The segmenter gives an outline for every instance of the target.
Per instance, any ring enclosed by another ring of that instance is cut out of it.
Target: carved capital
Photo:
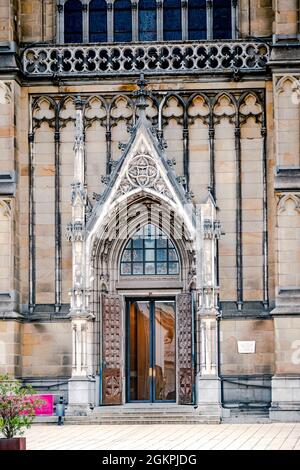
[[[203,229],[204,239],[219,239],[222,233],[221,229],[221,225],[219,220],[211,221],[210,219],[206,219],[204,220]]]
[[[83,241],[85,238],[85,233],[86,235],[85,229],[82,223],[82,222],[77,221],[73,223],[69,223],[66,228],[66,237],[68,241]]]

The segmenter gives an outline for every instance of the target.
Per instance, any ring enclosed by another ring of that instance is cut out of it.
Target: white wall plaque
[[[251,354],[255,353],[255,341],[238,341],[238,353],[241,354]]]

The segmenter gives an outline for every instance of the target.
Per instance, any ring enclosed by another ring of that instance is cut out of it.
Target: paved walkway
[[[28,449],[41,450],[51,449],[110,450],[138,450],[168,450],[229,449],[233,450],[242,449],[275,449],[300,450],[300,423],[272,423],[270,424],[233,424],[211,425],[86,425],[67,425],[59,427],[55,425],[33,425],[26,433]]]

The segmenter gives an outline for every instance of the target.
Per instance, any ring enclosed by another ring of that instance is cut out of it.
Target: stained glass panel
[[[154,261],[155,259],[155,252],[156,251],[152,250],[147,249],[146,251],[145,249],[145,261]]]
[[[143,263],[133,263],[133,274],[135,275],[139,275],[143,274]]]
[[[143,261],[143,251],[141,250],[137,250],[133,249],[132,253],[133,257],[133,261]]]
[[[148,275],[154,275],[155,273],[155,263],[151,263],[147,262],[145,264],[145,274]]]
[[[167,274],[167,263],[157,263],[157,274]]]

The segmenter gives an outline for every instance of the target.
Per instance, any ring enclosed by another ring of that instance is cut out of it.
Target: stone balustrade
[[[76,45],[49,46],[41,45],[26,48],[23,52],[23,70],[26,76],[76,76],[80,77],[87,76],[147,73],[148,74],[160,74],[219,73],[264,71],[269,58],[269,50],[267,44],[256,42],[230,41],[226,42],[213,42],[130,43],[126,44]]]

